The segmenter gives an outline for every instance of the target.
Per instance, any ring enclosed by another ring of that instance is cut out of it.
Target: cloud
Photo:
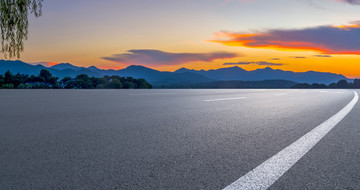
[[[171,53],[158,50],[144,49],[138,49],[136,50],[130,50],[126,53],[120,54],[115,54],[109,57],[102,57],[102,59],[111,61],[124,64],[133,64],[156,65],[175,65],[190,62],[195,62],[199,61],[204,62],[210,62],[219,59],[223,59],[234,58],[242,55],[236,53],[222,52],[200,53]]]
[[[333,57],[330,55],[313,55],[316,57],[321,57],[326,58]]]
[[[271,60],[282,60],[279,58],[270,58],[272,59],[268,59]]]
[[[263,66],[281,66],[286,64],[280,63],[276,63],[261,61],[259,62],[246,62],[230,63],[225,63],[222,65],[249,65],[251,64]]]
[[[29,64],[36,65],[42,65],[46,67],[50,67],[58,64],[60,63],[50,62],[33,62]]]
[[[298,56],[294,56],[291,58],[302,59],[306,59],[308,57]]]
[[[360,0],[337,0],[335,1],[342,2],[354,5],[360,5]]]
[[[325,54],[353,54],[360,55],[360,22],[356,21],[349,24],[350,25],[334,26],[323,26],[299,29],[277,29],[254,33],[238,33],[224,32],[216,33],[217,40],[210,40],[213,42],[221,43],[230,46],[238,46],[256,48],[265,48],[281,50],[314,51]]]

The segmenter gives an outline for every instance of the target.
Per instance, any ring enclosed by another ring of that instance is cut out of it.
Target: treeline
[[[355,79],[354,82],[349,82],[345,80],[341,80],[336,83],[332,83],[328,85],[315,83],[311,84],[305,83],[299,83],[292,86],[291,88],[295,88],[310,89],[347,89],[359,89],[360,87],[360,79]]]
[[[282,80],[265,80],[261,81],[217,81],[205,83],[192,83],[170,84],[158,84],[154,83],[154,87],[157,88],[162,88],[187,89],[191,88],[198,89],[247,89],[256,88],[258,89],[263,88],[267,89],[272,88],[289,88],[296,84],[296,83],[292,81]]]
[[[74,78],[66,77],[60,80],[58,77],[55,77],[47,70],[43,68],[38,76],[32,75],[31,76],[23,74],[18,73],[14,75],[14,74],[9,71],[7,71],[4,75],[0,75],[0,88],[5,89],[69,89],[149,89],[153,86],[143,79],[135,79],[131,77],[109,76],[105,76],[102,78],[89,77],[87,74],[81,74]]]

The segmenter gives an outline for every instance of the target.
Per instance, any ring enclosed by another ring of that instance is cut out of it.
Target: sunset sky
[[[43,4],[43,16],[39,18],[30,17],[30,37],[25,43],[25,49],[20,58],[24,62],[45,64],[68,63],[79,66],[95,66],[106,69],[120,69],[132,64],[141,65],[160,70],[173,71],[182,67],[193,69],[211,69],[238,66],[248,70],[252,70],[269,66],[273,68],[301,72],[309,70],[342,74],[351,78],[360,76],[360,0],[101,0],[45,0]]]

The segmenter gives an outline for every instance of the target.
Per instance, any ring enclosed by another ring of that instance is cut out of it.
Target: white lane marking
[[[327,93],[329,91],[318,91],[316,92],[323,93]]]
[[[203,100],[206,102],[223,101],[234,100],[245,99],[248,97],[235,97],[233,98],[225,98],[217,99]]]
[[[177,93],[147,93],[145,94],[128,94],[131,96],[135,96],[150,95],[172,95]]]
[[[354,97],[352,101],[345,107],[336,114],[326,121],[312,130],[296,141],[248,173],[236,181],[223,189],[225,190],[264,190],[268,188],[276,181],[286,172],[299,160],[313,147],[330,131],[350,112],[358,101],[359,97],[357,93],[354,90]]]
[[[279,94],[274,94],[277,96],[281,96],[288,95],[288,93],[283,93]]]

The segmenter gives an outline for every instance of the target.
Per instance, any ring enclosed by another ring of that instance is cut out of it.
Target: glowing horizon
[[[173,71],[183,67],[190,69],[206,70],[230,67],[243,62],[250,63],[237,65],[246,70],[253,70],[266,67],[297,72],[315,71],[336,73],[351,78],[360,77],[360,8],[359,4],[351,1],[333,0],[323,0],[310,3],[303,1],[273,0],[245,0],[237,1],[219,0],[179,1],[145,0],[123,1],[110,0],[101,2],[94,0],[83,0],[75,1],[65,0],[60,2],[52,1],[44,1],[43,16],[36,19],[30,18],[30,33],[29,40],[25,42],[25,49],[20,59],[29,63],[38,63],[51,66],[60,63],[70,63],[74,65],[87,67],[94,66],[104,69],[120,69],[132,65],[141,65],[163,71]]]

